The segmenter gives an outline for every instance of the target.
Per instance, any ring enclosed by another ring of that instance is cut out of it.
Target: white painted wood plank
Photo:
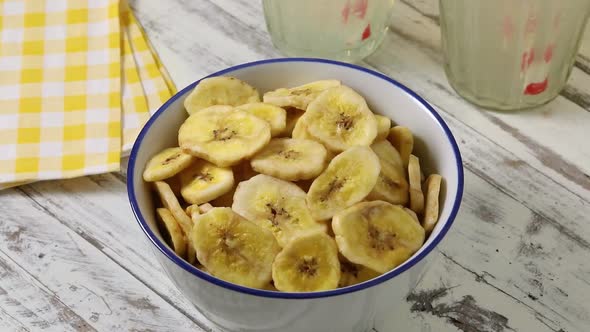
[[[477,276],[446,258],[444,252],[434,252],[436,260],[415,291],[408,296],[406,305],[408,313],[405,317],[397,313],[392,313],[388,320],[376,326],[378,330],[385,329],[382,325],[392,325],[396,327],[392,331],[452,332],[461,331],[493,332],[524,331],[546,332],[559,331],[552,324],[538,319],[535,311],[525,307],[513,299],[494,288],[481,282]]]
[[[93,330],[86,321],[61,302],[53,293],[36,280],[34,276],[25,271],[21,267],[2,251],[0,251],[0,275],[2,279],[0,286],[0,302],[2,322],[20,329],[49,329],[65,331],[75,331],[78,326],[84,326],[89,330]],[[10,232],[11,236],[18,238],[21,230],[18,228]],[[69,321],[62,318],[66,316],[70,317]]]
[[[58,217],[62,225],[82,236],[107,256],[111,260],[145,285],[177,310],[181,314],[200,324],[208,324],[206,320],[172,283],[156,260],[143,233],[137,224],[128,202],[125,184],[119,179],[110,174],[61,181],[36,183],[21,188],[34,202],[44,207],[48,213]]]
[[[3,310],[20,319],[27,319],[27,328],[40,331],[46,324],[48,330],[103,331],[130,330],[187,331],[202,331],[195,323],[131,275],[122,267],[113,262],[99,250],[101,246],[83,231],[75,232],[61,223],[57,215],[52,214],[29,198],[13,189],[0,193],[0,207],[4,213],[0,225],[0,266],[6,275],[1,279],[2,299],[15,306],[2,304]],[[35,315],[41,315],[37,325]],[[63,213],[72,215],[73,211]]]
[[[5,331],[27,332],[30,331],[28,328],[14,317],[12,316],[6,311],[1,307],[0,308],[0,330]]]

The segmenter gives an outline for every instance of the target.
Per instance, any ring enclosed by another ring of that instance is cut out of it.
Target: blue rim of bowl
[[[440,115],[421,97],[404,85],[381,73],[356,65],[332,60],[313,58],[276,58],[245,63],[224,69],[204,77],[181,90],[159,108],[155,114],[151,117],[140,132],[132,149],[128,165],[127,180],[127,187],[131,208],[141,228],[153,244],[169,259],[189,273],[223,288],[260,297],[290,299],[311,299],[335,296],[354,292],[369,288],[389,280],[411,268],[429,254],[443,239],[453,223],[459,210],[463,193],[464,180],[462,160],[458,146],[450,130]],[[438,235],[422,252],[399,267],[378,277],[356,285],[325,291],[300,293],[280,292],[256,289],[238,285],[214,277],[198,269],[179,257],[164,243],[158,239],[143,217],[137,202],[133,184],[134,178],[135,160],[142,141],[151,126],[164,111],[177,99],[188,91],[193,89],[202,79],[215,76],[220,76],[241,69],[265,64],[282,62],[314,62],[346,67],[358,70],[382,79],[401,89],[425,107],[432,114],[444,131],[452,147],[455,156],[458,173],[458,185],[457,192],[452,210],[446,223]]]

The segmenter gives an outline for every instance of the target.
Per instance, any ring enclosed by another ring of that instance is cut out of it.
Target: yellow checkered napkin
[[[174,88],[126,3],[112,0],[2,0],[0,4],[0,188],[31,181],[72,177],[118,170],[121,154],[128,152],[139,131],[151,113],[174,93]]]

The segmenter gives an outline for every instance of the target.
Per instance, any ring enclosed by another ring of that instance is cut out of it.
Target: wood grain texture
[[[460,145],[466,169],[464,202],[453,229],[431,257],[432,264],[401,308],[374,326],[377,332],[410,331],[434,332],[587,331],[590,319],[590,268],[586,263],[590,248],[590,229],[586,226],[590,213],[590,149],[579,143],[587,141],[590,97],[590,37],[586,37],[567,87],[555,101],[533,111],[514,113],[500,113],[481,110],[462,100],[447,83],[442,66],[437,0],[402,0],[396,3],[390,29],[381,47],[361,64],[380,71],[402,82],[429,100],[450,126]],[[0,192],[0,207],[5,212],[0,222],[0,331],[106,331],[125,330],[148,331],[221,331],[210,324],[172,284],[156,261],[128,206],[123,174],[108,174],[69,180],[38,183]],[[144,0],[132,1],[131,5],[178,87],[182,87],[207,74],[238,63],[280,56],[268,37],[260,4],[249,0],[175,0],[171,1]]]
[[[0,292],[3,302],[12,305],[2,305],[3,310],[22,323],[27,322],[26,326],[35,330],[91,331],[138,330],[170,331],[179,329],[200,331],[198,325],[109,258],[103,251],[104,247],[83,229],[69,228],[61,219],[67,215],[82,221],[83,216],[70,209],[59,216],[40,204],[35,195],[25,191],[26,187],[0,192],[0,208],[5,212],[0,227],[0,271],[1,275]],[[93,211],[92,204],[87,204],[81,208]],[[124,241],[124,238],[111,237],[116,241]],[[77,194],[88,193],[91,187]],[[56,186],[47,181],[44,185]],[[121,199],[118,208],[123,208]]]

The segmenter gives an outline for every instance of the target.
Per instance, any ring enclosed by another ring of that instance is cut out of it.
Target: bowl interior
[[[402,85],[382,75],[357,66],[330,61],[309,59],[277,59],[246,64],[230,68],[212,75],[224,75],[236,77],[257,88],[261,93],[281,87],[290,87],[321,79],[338,79],[363,95],[374,112],[391,118],[395,124],[406,126],[414,133],[415,143],[414,154],[418,156],[425,174],[435,172],[442,175],[444,180],[441,189],[440,214],[439,221],[423,247],[411,258],[397,268],[374,280],[386,280],[402,272],[424,257],[442,238],[450,226],[458,210],[462,192],[463,178],[461,158],[455,140],[441,118],[424,101]],[[158,230],[155,218],[152,194],[149,184],[144,183],[142,176],[144,166],[150,157],[166,147],[177,146],[177,130],[187,117],[183,104],[184,99],[197,83],[197,81],[181,91],[170,100],[152,117],[139,136],[131,154],[129,165],[129,180],[128,187],[132,207],[141,225],[152,242],[169,257],[174,254],[166,245]],[[201,277],[206,275],[184,263],[184,268]]]

